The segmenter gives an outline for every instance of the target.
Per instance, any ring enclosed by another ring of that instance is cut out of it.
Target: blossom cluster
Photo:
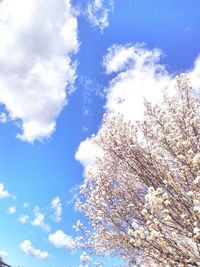
[[[91,231],[87,231],[79,222],[76,230],[84,229],[82,238],[79,240],[82,247],[86,247],[99,255],[114,255],[126,261],[130,267],[138,263],[142,266],[163,267],[179,267],[200,266],[200,131],[200,101],[198,97],[198,92],[194,92],[190,86],[187,77],[183,75],[177,78],[176,93],[172,98],[164,94],[162,106],[160,106],[145,102],[146,111],[144,120],[136,123],[128,122],[122,115],[112,116],[105,116],[103,124],[97,135],[92,138],[92,142],[102,151],[102,155],[96,159],[96,166],[87,171],[77,204],[80,211],[84,212],[90,223]]]

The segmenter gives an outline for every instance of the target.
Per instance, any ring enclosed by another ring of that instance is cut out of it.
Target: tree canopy
[[[85,173],[85,179],[81,188],[80,197],[77,203],[78,208],[88,217],[92,230],[85,230],[80,221],[77,228],[84,230],[85,234],[84,239],[78,238],[85,246],[91,249],[97,254],[103,255],[107,254],[116,256],[125,260],[129,266],[137,264],[144,266],[175,267],[200,266],[200,140],[200,116],[199,112],[200,102],[198,93],[192,89],[186,76],[182,75],[177,78],[175,94],[171,98],[167,94],[163,94],[163,104],[155,105],[145,101],[145,112],[143,120],[135,123],[128,121],[120,114],[116,115],[105,116],[102,126],[97,135],[90,140],[102,151],[102,156],[97,158],[95,166]]]

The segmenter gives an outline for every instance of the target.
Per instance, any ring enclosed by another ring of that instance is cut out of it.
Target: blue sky
[[[15,266],[34,267],[79,266],[81,251],[73,251],[71,245],[77,234],[72,227],[78,219],[87,220],[74,207],[74,200],[79,185],[84,181],[84,170],[94,165],[95,150],[87,139],[100,128],[103,114],[121,112],[130,120],[141,118],[143,110],[143,97],[159,103],[162,89],[167,88],[172,91],[176,75],[182,72],[187,72],[193,86],[199,89],[200,63],[200,8],[199,1],[173,0],[160,1],[150,0],[103,1],[99,0],[81,1],[52,0],[45,4],[38,0],[0,0],[0,7],[0,209],[0,253],[5,261]],[[115,259],[103,259],[106,267],[120,263]]]

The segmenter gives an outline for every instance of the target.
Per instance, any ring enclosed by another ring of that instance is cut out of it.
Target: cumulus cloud
[[[79,147],[75,155],[75,159],[79,161],[85,168],[85,172],[87,172],[90,168],[94,168],[95,164],[96,157],[101,157],[102,153],[102,152],[97,146],[96,147],[90,139],[86,139],[80,143]]]
[[[142,119],[144,114],[144,98],[153,103],[161,103],[162,100],[163,90],[167,89],[168,93],[173,95],[175,83],[175,75],[169,73],[164,65],[160,63],[162,56],[162,51],[158,49],[149,50],[143,44],[128,44],[124,46],[120,45],[114,45],[109,48],[103,59],[103,65],[107,74],[113,74],[114,76],[105,90],[106,103],[105,104],[105,112],[108,114],[113,114],[122,113],[126,119],[133,121]],[[81,143],[75,156],[82,164],[85,170],[94,165],[97,151],[89,138]],[[200,55],[196,60],[193,67],[189,70],[185,71],[190,79],[191,86],[197,90],[200,90],[199,80],[200,78]]]
[[[103,65],[105,69],[107,74],[114,73],[121,71],[124,71],[128,69],[136,70],[141,71],[146,70],[147,67],[151,67],[151,69],[158,70],[160,74],[167,74],[166,70],[164,65],[159,64],[160,59],[163,55],[161,50],[157,48],[150,50],[146,48],[144,44],[136,43],[137,44],[117,45],[115,44],[108,48],[107,53],[103,58]]]
[[[41,212],[39,207],[35,207],[34,210],[35,217],[33,221],[32,220],[31,224],[40,228],[46,232],[49,232],[50,230],[50,226],[47,224],[46,224],[44,220],[45,220],[45,215]]]
[[[44,251],[42,251],[39,249],[37,249],[33,247],[31,242],[28,240],[24,240],[20,245],[20,249],[26,254],[30,256],[36,257],[38,259],[43,260],[48,258],[49,256],[48,252]]]
[[[106,70],[107,75],[108,74],[121,71],[129,67],[134,63],[138,65],[141,64],[145,63],[143,62],[149,60],[147,59],[155,60],[159,57],[161,53],[159,49],[155,49],[152,51],[142,49],[141,45],[137,44],[139,45],[134,46],[128,45],[124,46],[118,45],[114,45],[108,49],[107,53],[103,59],[103,64]]]
[[[51,203],[51,207],[54,211],[54,219],[56,223],[57,221],[57,223],[61,221],[62,217],[62,208],[61,201],[59,197],[55,197],[52,201]]]
[[[111,80],[109,85],[106,90],[106,101],[105,108],[107,113],[122,113],[127,119],[134,120],[141,119],[144,111],[144,98],[154,103],[157,103],[161,101],[164,88],[173,91],[174,77],[169,74],[164,65],[159,64],[162,54],[159,49],[148,50],[142,45],[137,44],[135,45],[129,45],[125,46],[115,45],[108,49],[108,52],[104,59],[103,63],[107,73],[116,73],[116,76]]]
[[[74,247],[74,242],[72,237],[67,235],[68,234],[66,234],[61,230],[59,230],[52,234],[51,235],[50,233],[48,238],[50,243],[56,247],[59,248],[73,249]]]
[[[0,183],[0,199],[4,198],[11,197],[10,193],[7,193],[9,192],[4,189],[4,184]]]
[[[200,82],[199,84],[200,76],[200,54],[195,61],[194,64],[193,68],[187,71],[187,74],[190,80],[190,83],[192,87],[196,89],[196,91],[199,91],[200,93]]]
[[[166,70],[164,66],[158,63],[162,55],[160,49],[148,50],[142,45],[137,44],[133,45],[128,44],[124,46],[118,45],[114,45],[108,49],[107,53],[103,59],[103,65],[107,74],[115,74],[115,77],[110,82],[108,86],[105,90],[106,98],[105,109],[106,113],[122,113],[128,119],[134,120],[139,119],[143,116],[144,107],[143,102],[145,98],[153,102],[159,102],[162,95],[162,89],[172,87],[174,79]],[[87,139],[81,143],[76,153],[75,158],[80,161],[86,172],[90,167],[94,168],[95,160],[97,156],[101,156],[102,152],[92,143],[90,139]]]
[[[104,30],[104,28],[108,27],[109,23],[108,16],[109,18],[109,14],[112,10],[113,6],[113,1],[109,1],[109,4],[105,5],[104,0],[93,0],[88,3],[87,12],[88,19],[90,23],[94,26],[98,28],[102,31]]]
[[[28,222],[29,220],[29,216],[28,215],[24,215],[22,214],[18,219],[20,222],[24,224]]]
[[[16,136],[24,141],[33,142],[37,139],[41,140],[48,137],[54,132],[56,125],[56,119],[62,109],[67,102],[66,87],[69,88],[73,84],[76,77],[76,65],[72,60],[71,56],[78,51],[77,24],[77,19],[73,12],[71,5],[70,0],[49,1],[31,0],[21,0],[17,1],[9,0],[5,0],[0,3],[0,73],[0,105],[1,103],[6,111],[0,115],[3,123],[7,117],[11,120],[15,121],[20,128],[20,133]]]
[[[17,210],[16,207],[17,206],[10,206],[7,211],[9,214],[15,214]]]

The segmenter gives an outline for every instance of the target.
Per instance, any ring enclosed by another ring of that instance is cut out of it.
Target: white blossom
[[[145,101],[145,119],[136,123],[128,122],[121,114],[104,116],[103,123],[97,135],[92,137],[90,141],[94,143],[96,147],[102,151],[101,155],[97,157],[94,166],[85,173],[85,177],[77,204],[80,211],[84,212],[89,221],[89,230],[79,222],[75,228],[82,232],[82,238],[78,237],[77,245],[99,255],[114,255],[124,260],[130,266],[167,267],[200,267],[200,193],[199,189],[200,173],[200,102],[197,92],[193,91],[186,76],[182,75],[177,78],[176,95],[169,97],[165,92],[162,105],[157,106]]]

